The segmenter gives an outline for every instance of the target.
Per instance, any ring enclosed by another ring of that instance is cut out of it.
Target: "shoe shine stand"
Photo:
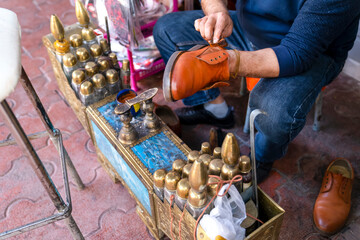
[[[84,185],[77,172],[63,145],[62,138],[60,131],[53,126],[42,104],[21,64],[20,27],[15,13],[6,9],[0,8],[0,53],[0,71],[2,75],[0,79],[1,88],[0,93],[0,115],[9,128],[14,139],[10,139],[5,141],[0,142],[0,146],[14,145],[16,142],[21,148],[30,161],[31,166],[42,184],[58,212],[50,216],[19,227],[0,233],[0,239],[5,239],[42,226],[64,219],[74,239],[80,240],[84,238],[81,232],[71,214],[72,210],[70,191],[67,173],[67,166],[79,189],[83,189]],[[46,132],[34,134],[27,137],[7,102],[5,98],[9,96],[17,84],[20,77],[21,83],[23,87],[35,108],[60,156],[66,196],[66,203],[62,198],[30,142],[29,138],[35,139],[46,135]]]

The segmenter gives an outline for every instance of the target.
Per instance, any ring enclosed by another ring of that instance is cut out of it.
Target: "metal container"
[[[65,74],[70,84],[72,77],[72,73],[78,68],[77,64],[77,60],[74,54],[70,53],[66,53],[63,57],[63,69]]]
[[[129,60],[125,59],[122,62],[121,75],[122,81],[122,85],[125,89],[127,88],[131,88],[130,81],[130,73]]]
[[[95,94],[93,84],[89,81],[84,81],[80,86],[79,97],[82,103],[86,106],[87,106],[95,102]]]
[[[120,83],[121,85],[121,82],[119,78],[119,75],[117,71],[113,69],[110,69],[106,71],[106,76],[107,88],[109,92],[110,95],[115,94],[119,92],[121,88]]]
[[[98,73],[91,78],[91,79],[94,85],[95,91],[95,101],[98,101],[108,96],[108,91],[106,87],[106,80],[104,76],[102,74]]]
[[[85,72],[79,69],[76,69],[78,70],[73,71],[72,76],[72,81],[71,83],[72,87],[77,95],[79,94],[80,88],[81,83],[85,81]]]
[[[86,48],[85,47],[81,47],[76,50],[76,55],[79,61],[79,67],[84,68],[87,62],[90,61],[90,54]]]

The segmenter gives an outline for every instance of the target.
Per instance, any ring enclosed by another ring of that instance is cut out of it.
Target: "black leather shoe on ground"
[[[206,110],[205,110],[203,105],[197,105],[199,106],[190,107],[186,107],[178,109],[175,110],[175,111],[179,118],[181,123],[186,125],[207,124],[213,125],[222,128],[231,128],[233,127],[235,123],[233,113],[233,108],[229,106],[228,111],[225,117],[223,118],[219,118],[215,117],[212,113]]]

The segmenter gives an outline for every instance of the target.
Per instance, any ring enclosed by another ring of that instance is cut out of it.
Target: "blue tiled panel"
[[[171,167],[174,160],[179,159],[187,159],[183,152],[163,133],[161,132],[133,147],[131,149],[152,174],[158,169],[163,168],[167,170],[171,170]]]
[[[151,216],[151,208],[150,203],[149,194],[147,189],[124,160],[110,143],[93,121],[91,122],[93,129],[96,142],[98,147],[103,154],[108,160],[118,173],[137,198],[148,212]]]
[[[122,126],[121,120],[120,122],[119,120],[119,116],[114,113],[114,110],[117,105],[116,99],[115,101],[111,102],[108,103],[98,108],[98,110],[106,120],[112,127],[116,132],[119,132]]]

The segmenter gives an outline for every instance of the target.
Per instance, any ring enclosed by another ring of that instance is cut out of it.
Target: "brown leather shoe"
[[[320,192],[315,203],[313,214],[313,219],[316,226],[321,232],[327,235],[331,235],[339,231],[344,225],[350,212],[352,184],[354,179],[354,171],[349,161],[345,159],[335,159],[328,167],[323,180]]]
[[[188,51],[178,51],[172,54],[166,66],[163,79],[163,86],[164,96],[167,101],[176,101],[190,96],[201,90],[205,90],[217,87],[225,86],[229,86],[228,81],[230,77],[228,58],[228,54],[224,48],[217,44],[218,45],[204,46],[206,47],[197,45]]]

